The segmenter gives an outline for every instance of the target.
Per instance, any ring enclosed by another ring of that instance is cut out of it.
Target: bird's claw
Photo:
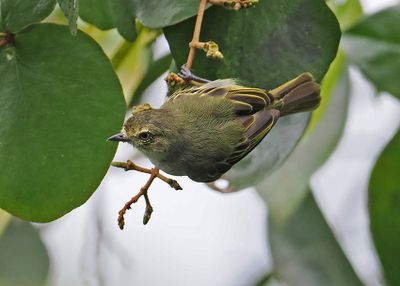
[[[193,80],[194,76],[190,70],[185,66],[187,65],[182,65],[180,69],[180,73],[179,71],[178,76],[187,82]]]
[[[190,69],[187,68],[186,65],[182,65],[179,74],[178,72],[178,76],[188,83],[189,82],[201,83],[206,83],[210,82],[210,80],[199,77],[193,74]]]

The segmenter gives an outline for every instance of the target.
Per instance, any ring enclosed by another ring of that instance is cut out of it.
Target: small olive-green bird
[[[122,132],[109,138],[110,141],[117,141],[128,142],[145,154],[156,167],[172,175],[181,176],[185,175],[198,182],[214,182],[256,147],[270,131],[280,117],[296,113],[314,110],[320,104],[320,88],[310,73],[305,73],[271,91],[241,86],[231,79],[217,80],[179,90],[172,94],[159,109],[154,109],[147,105],[139,106],[126,121],[123,126]]]

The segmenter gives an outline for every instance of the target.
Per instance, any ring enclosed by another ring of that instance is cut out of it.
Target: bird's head
[[[169,149],[174,140],[174,136],[173,129],[169,128],[173,125],[167,111],[158,109],[150,109],[146,110],[143,110],[139,112],[134,112],[125,122],[121,132],[107,139],[110,141],[115,141],[126,142],[131,144],[141,151],[147,154],[150,153],[159,153],[168,152]]]

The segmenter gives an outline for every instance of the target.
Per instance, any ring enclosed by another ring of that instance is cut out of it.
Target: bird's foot
[[[187,65],[182,65],[179,73],[178,74],[179,77],[181,78],[186,82],[191,82],[191,83],[193,86],[192,82],[196,82],[201,84],[211,82],[210,80],[199,77],[193,74],[186,66]]]

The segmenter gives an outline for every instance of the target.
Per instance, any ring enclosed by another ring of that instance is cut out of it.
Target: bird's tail
[[[319,106],[320,100],[320,87],[314,80],[313,76],[309,73],[303,73],[294,79],[282,85],[277,88],[270,91],[270,92],[277,101],[277,105],[280,112],[280,116],[296,113],[314,110]]]

